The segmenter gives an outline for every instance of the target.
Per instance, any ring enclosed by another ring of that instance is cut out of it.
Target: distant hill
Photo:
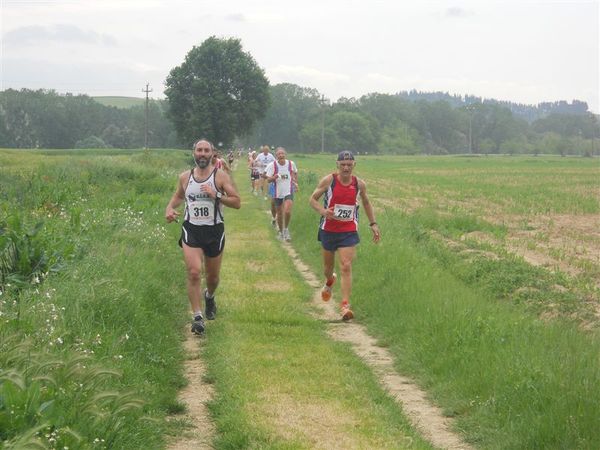
[[[135,106],[144,105],[145,99],[143,98],[132,97],[118,96],[98,96],[92,98],[99,103],[106,106],[111,106],[123,109],[127,109]]]

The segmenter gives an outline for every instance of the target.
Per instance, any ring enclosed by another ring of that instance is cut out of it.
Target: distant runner
[[[274,191],[273,198],[276,209],[276,218],[279,230],[278,237],[283,240],[290,241],[291,237],[288,227],[291,219],[294,193],[298,189],[297,178],[298,171],[294,162],[286,159],[286,150],[282,147],[276,148],[276,160],[267,166],[265,172],[265,180],[270,183],[274,183]]]
[[[352,287],[352,263],[355,256],[355,247],[360,241],[358,233],[358,200],[359,196],[366,213],[373,236],[373,242],[378,243],[381,237],[372,206],[367,195],[365,182],[352,174],[355,164],[354,155],[348,151],[338,153],[337,162],[337,173],[327,175],[320,182],[310,198],[310,204],[321,216],[318,239],[322,245],[324,273],[326,280],[321,292],[323,301],[329,301],[332,295],[332,287],[337,278],[334,269],[336,251],[339,256],[339,264],[341,272],[341,291],[342,295],[341,308],[342,320],[347,321],[354,317],[349,303]],[[325,193],[323,205],[319,201]]]
[[[267,183],[264,178],[265,178],[265,171],[267,166],[275,160],[275,158],[271,152],[270,154],[270,149],[268,145],[263,145],[261,149],[261,153],[258,154],[256,158],[258,162],[259,170],[261,177],[259,184],[261,192],[261,195],[263,195],[265,200],[267,200]]]
[[[250,176],[251,190],[254,195],[257,195],[259,184],[261,177],[259,162],[257,159],[257,152],[253,150],[249,156],[248,163],[248,167],[250,171]]]

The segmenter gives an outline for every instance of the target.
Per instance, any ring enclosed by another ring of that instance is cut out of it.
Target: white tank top
[[[195,225],[215,225],[223,222],[222,205],[220,201],[212,198],[206,193],[202,192],[201,186],[206,185],[210,186],[214,190],[216,190],[215,179],[215,175],[217,170],[216,167],[205,180],[197,181],[193,175],[193,170],[191,170],[187,186],[185,192],[185,200],[186,204],[185,213],[185,220]]]

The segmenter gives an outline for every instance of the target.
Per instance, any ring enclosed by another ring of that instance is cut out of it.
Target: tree
[[[331,128],[338,137],[337,148],[332,148],[336,151],[345,150],[373,153],[378,151],[377,142],[368,119],[359,113],[340,110],[332,115],[331,120]],[[333,149],[328,145],[329,150]]]
[[[269,85],[264,73],[249,53],[243,52],[240,40],[232,38],[226,39],[219,39],[213,36],[204,41],[200,46],[194,46],[187,55],[182,65],[173,68],[167,78],[165,94],[169,101],[169,115],[182,142],[191,144],[197,138],[204,137],[216,143],[221,142],[226,146],[230,145],[236,137],[248,134],[254,124],[266,114],[269,103]]]
[[[315,121],[308,122],[302,129],[299,134],[302,148],[309,153],[316,153],[321,151],[322,133],[324,133],[325,152],[335,152],[339,147],[339,139],[336,132],[332,128],[331,126],[326,124],[324,129],[320,120],[313,120]]]
[[[271,105],[266,115],[250,138],[253,145],[268,144],[283,146],[289,149],[300,149],[302,145],[300,133],[304,125],[314,118],[321,116],[321,96],[316,89],[302,87],[294,84],[284,83],[270,87]]]
[[[382,131],[379,147],[382,153],[399,154],[415,154],[420,152],[416,142],[418,138],[418,133],[401,120],[397,120],[397,122],[384,127]]]
[[[75,143],[75,148],[86,149],[92,149],[109,148],[110,146],[104,142],[101,138],[92,135],[84,139],[80,140]]]

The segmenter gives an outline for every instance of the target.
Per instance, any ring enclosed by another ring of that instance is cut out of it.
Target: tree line
[[[104,105],[85,95],[59,94],[53,90],[8,89],[0,93],[0,147],[9,148],[138,148],[144,146],[145,124],[145,107],[140,105],[125,109]],[[166,106],[165,101],[150,101],[148,107],[149,142],[154,147],[172,147],[177,145],[177,136],[172,124],[165,116]]]
[[[447,100],[424,98],[409,98],[402,93],[396,95],[373,93],[354,99],[342,98],[331,104],[316,90],[289,84],[271,86],[271,106],[248,142],[280,143],[294,149],[306,152],[320,151],[322,146],[327,152],[347,149],[355,151],[392,154],[447,154],[470,153],[491,154],[495,153],[512,154],[572,154],[583,155],[600,154],[599,129],[597,117],[587,111],[587,104],[578,101],[577,108],[567,113],[555,112],[547,113],[531,123],[511,112],[508,107],[499,102],[485,101],[472,97],[453,104]],[[552,108],[544,104],[545,111]],[[556,106],[565,106],[558,102]]]
[[[589,112],[586,102],[575,101],[571,104],[563,101],[532,106],[475,97],[413,91],[394,94],[371,93],[358,98],[341,98],[332,103],[315,89],[287,83],[270,85],[263,71],[249,53],[243,51],[241,41],[235,38],[221,39],[213,36],[191,49],[182,64],[172,69],[166,80],[166,100],[149,102],[147,117],[149,147],[188,147],[200,136],[209,139],[221,147],[255,147],[263,144],[283,146],[292,151],[309,152],[350,150],[358,152],[394,154],[456,154],[467,153],[490,154],[553,154],[600,155],[598,118]],[[0,147],[33,148],[140,148],[145,142],[146,112],[143,104],[124,109],[102,105],[86,95],[59,94],[52,90],[8,90],[0,92]]]
[[[284,83],[268,87],[270,106],[265,107],[264,118],[258,121],[251,132],[237,138],[231,145],[254,147],[262,144],[281,145],[291,150],[301,152],[338,151],[344,149],[361,152],[395,154],[443,154],[474,153],[590,155],[600,155],[600,131],[597,118],[587,111],[575,113],[551,113],[530,123],[512,113],[510,109],[499,103],[483,102],[453,106],[446,100],[409,99],[400,94],[394,95],[373,93],[357,99],[342,98],[331,104],[315,89]],[[7,90],[0,92],[0,148],[139,148],[144,145],[145,113],[143,104],[125,109],[106,106],[85,95],[62,95],[50,90]],[[148,114],[149,146],[157,148],[187,147],[189,142],[180,140],[170,117],[168,101],[154,101],[149,102]]]

